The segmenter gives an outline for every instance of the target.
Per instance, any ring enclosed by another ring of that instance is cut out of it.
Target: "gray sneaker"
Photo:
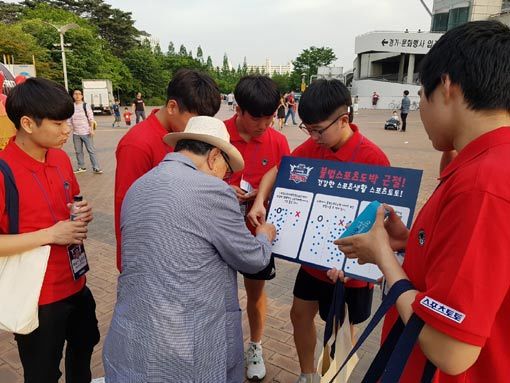
[[[317,373],[305,374],[301,373],[296,382],[297,383],[319,383],[320,381],[320,377]]]

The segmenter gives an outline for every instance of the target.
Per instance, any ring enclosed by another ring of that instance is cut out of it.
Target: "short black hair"
[[[241,78],[237,84],[234,91],[235,99],[240,109],[247,112],[254,117],[261,117],[272,116],[278,107],[280,100],[280,94],[277,85],[273,80],[266,76],[260,75],[249,75]]]
[[[409,91],[407,90],[406,90],[402,93],[406,96],[409,95]]]
[[[175,74],[168,86],[167,91],[167,102],[173,100],[177,102],[180,110],[206,116],[213,116],[218,112],[221,102],[219,88],[213,79],[206,74],[195,70],[183,69],[179,69]]]
[[[352,113],[352,108],[349,108],[352,104],[351,94],[347,88],[340,80],[334,79],[329,80],[325,79],[318,79],[310,84],[301,97],[298,109],[299,115],[302,121],[307,124],[315,124],[326,120],[338,109],[345,106],[346,112]]]
[[[427,100],[442,81],[444,75],[448,75],[452,83],[459,85],[469,108],[473,110],[492,110],[501,109],[510,110],[510,28],[497,21],[476,21],[463,24],[445,33],[431,49],[421,62],[420,78]]]
[[[186,150],[191,152],[197,155],[205,155],[209,151],[214,148],[214,146],[205,142],[196,140],[188,139],[182,139],[177,142],[174,148],[174,152],[178,152],[182,150]]]
[[[20,129],[21,117],[27,116],[33,119],[39,127],[43,119],[47,119],[61,121],[68,119],[74,114],[74,101],[64,87],[52,81],[42,78],[28,78],[26,81],[16,86],[12,89],[6,102],[6,111],[9,118],[14,124],[16,129]]]

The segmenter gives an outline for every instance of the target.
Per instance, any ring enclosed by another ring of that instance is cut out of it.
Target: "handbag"
[[[363,379],[361,383],[393,383],[398,382],[403,372],[409,357],[418,339],[418,337],[424,325],[424,321],[415,314],[413,314],[405,326],[400,318],[394,324],[384,342],[381,346],[373,361]],[[388,311],[396,302],[399,296],[405,292],[414,289],[410,281],[403,279],[396,282],[391,288],[371,320],[346,358],[329,383],[333,383],[335,379],[348,364],[349,361]],[[427,359],[422,375],[421,383],[428,383],[432,382],[437,368]],[[338,311],[334,301],[330,311]]]
[[[46,245],[21,253],[0,257],[0,329],[19,334],[27,334],[33,331],[39,326],[38,315],[38,303],[50,253],[51,246]],[[0,170],[3,174],[5,189],[5,203],[9,220],[9,234],[19,234],[19,195],[12,172],[6,162],[0,159]]]
[[[335,373],[340,367],[340,362],[347,358],[348,355],[352,348],[349,316],[347,308],[344,308],[345,315],[343,323],[337,330],[334,343],[330,346],[329,341],[325,348],[323,345],[323,335],[319,334],[318,333],[316,350],[323,350],[320,352],[316,352],[317,356],[318,356],[316,365],[319,366],[319,372],[321,376],[320,383],[327,383],[331,381]],[[352,358],[350,358],[345,368],[333,379],[334,383],[343,383],[347,382],[359,359],[355,353]],[[331,350],[334,346],[334,351],[333,353],[335,357],[331,360]]]

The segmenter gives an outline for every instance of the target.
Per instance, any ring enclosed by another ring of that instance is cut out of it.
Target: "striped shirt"
[[[237,383],[243,381],[243,338],[237,290],[237,270],[247,273],[256,273],[268,265],[272,248],[265,234],[254,236],[247,229],[233,189],[220,179],[199,171],[190,159],[179,153],[169,153],[159,165],[137,180],[126,193],[121,212],[122,252],[122,273],[119,278],[117,301],[109,332],[105,341],[103,357],[107,383],[152,382],[209,383]]]
[[[68,119],[68,123],[71,127],[73,131],[73,134],[78,135],[88,135],[91,133],[90,122],[94,120],[93,113],[89,105],[86,104],[87,115],[86,115],[83,107],[83,103],[74,103],[74,113],[72,117]]]

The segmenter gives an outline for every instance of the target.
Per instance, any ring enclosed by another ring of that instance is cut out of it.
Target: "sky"
[[[354,58],[354,41],[356,36],[372,31],[416,31],[420,29],[427,32],[430,28],[431,18],[419,0],[215,0],[103,0],[115,8],[131,12],[137,28],[146,31],[159,41],[163,51],[167,50],[168,45],[171,40],[177,51],[182,43],[195,56],[198,45],[202,47],[205,59],[209,54],[215,65],[221,66],[225,52],[235,67],[246,58],[249,65],[265,65],[266,58],[270,58],[273,65],[284,65],[293,60],[305,49],[313,46],[320,47],[324,46],[332,48],[337,58],[334,66],[343,66],[345,70],[351,69]],[[424,0],[428,7],[432,9],[433,0]]]
[[[198,46],[202,47],[205,59],[210,54],[214,64],[221,66],[225,51],[234,66],[241,65],[245,56],[249,65],[264,65],[266,58],[270,58],[273,65],[283,65],[295,59],[305,48],[326,46],[332,48],[337,58],[334,66],[343,66],[345,70],[352,68],[354,57],[354,39],[358,35],[377,30],[393,31],[416,30],[429,31],[431,19],[419,0],[210,0],[104,0],[114,7],[131,12],[137,28],[146,31],[159,41],[163,51],[167,51],[168,43],[172,41],[177,51],[182,43],[195,54]],[[433,0],[426,0],[427,7],[432,8]]]

